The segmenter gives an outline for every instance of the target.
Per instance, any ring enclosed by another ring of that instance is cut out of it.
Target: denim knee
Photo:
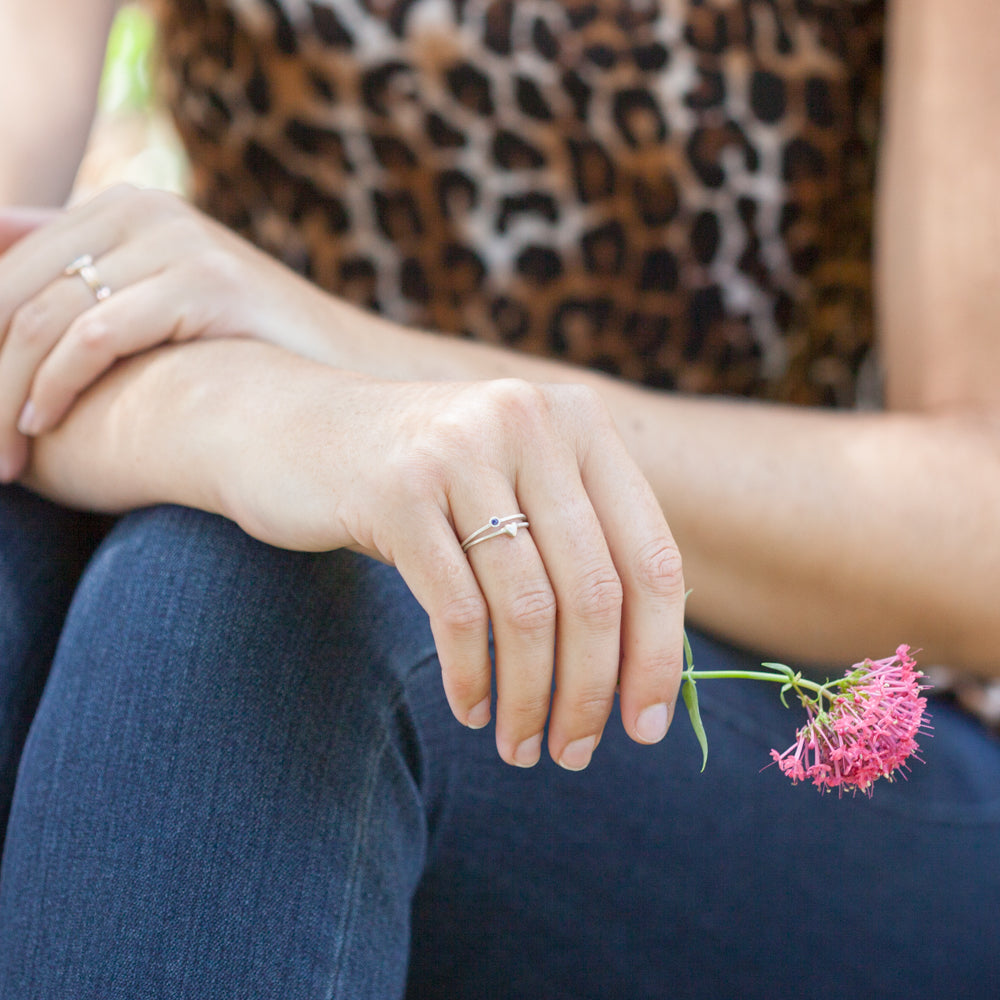
[[[94,669],[123,669],[130,657],[156,661],[160,680],[173,688],[182,676],[191,684],[200,674],[206,695],[218,690],[230,668],[242,692],[257,691],[269,697],[310,685],[336,686],[340,704],[352,699],[388,710],[399,700],[405,673],[434,649],[425,617],[393,570],[348,552],[292,552],[260,543],[225,518],[185,508],[161,506],[132,513],[119,521],[105,539],[82,577],[62,638],[60,660],[85,661]]]
[[[71,596],[85,564],[108,524],[107,520],[62,509],[16,485],[0,485],[0,838],[4,829],[19,760],[32,718],[41,695]]]
[[[394,995],[405,974],[410,902],[425,861],[426,821],[420,787],[420,751],[404,693],[406,621],[420,625],[419,609],[398,606],[399,582],[391,570],[349,553],[294,553],[262,545],[222,518],[176,507],[157,507],[122,517],[100,547],[79,584],[27,747],[16,790],[0,895],[0,922],[12,928],[9,941],[0,930],[0,972],[45,981],[46,969],[72,968],[74,996],[108,996],[107,983],[162,990],[162,995]]]

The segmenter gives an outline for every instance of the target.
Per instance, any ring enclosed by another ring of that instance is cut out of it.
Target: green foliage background
[[[155,23],[149,12],[137,3],[123,6],[116,17],[110,35],[99,98],[101,111],[112,113],[123,111],[147,111],[154,104],[153,73],[152,65],[155,41]]]

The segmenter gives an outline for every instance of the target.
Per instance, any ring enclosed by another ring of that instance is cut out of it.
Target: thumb
[[[0,208],[0,255],[29,233],[55,219],[61,214],[61,210],[53,208],[35,207],[6,206]]]

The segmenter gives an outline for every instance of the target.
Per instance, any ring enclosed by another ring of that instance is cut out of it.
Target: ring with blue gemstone
[[[504,516],[492,516],[487,523],[468,536],[461,544],[462,551],[466,552],[474,545],[505,534],[512,538],[516,537],[518,530],[529,527],[529,523],[525,515],[521,513]]]

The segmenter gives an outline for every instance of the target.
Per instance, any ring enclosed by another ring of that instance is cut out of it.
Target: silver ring
[[[68,277],[79,276],[88,286],[98,302],[106,300],[112,293],[110,288],[101,281],[96,270],[92,254],[83,254],[65,268],[64,275]]]
[[[523,513],[501,517],[493,516],[487,523],[468,536],[461,544],[462,551],[467,552],[472,546],[504,534],[508,535],[512,538],[516,537],[518,530],[522,528],[528,529],[529,523]]]

